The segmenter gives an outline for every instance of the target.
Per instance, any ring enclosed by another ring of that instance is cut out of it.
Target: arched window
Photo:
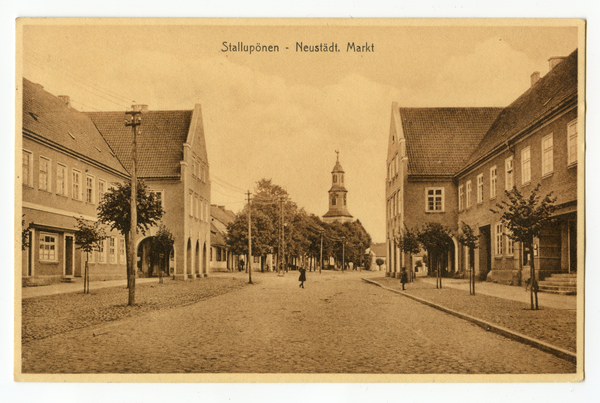
[[[346,205],[346,194],[344,194],[343,201],[343,205]]]
[[[337,175],[334,174],[333,177],[333,183],[336,183],[337,181]]]
[[[340,175],[341,183],[345,182],[344,181],[344,176],[343,175],[344,174]]]
[[[332,195],[332,205],[336,205],[336,195],[334,195],[336,194]]]

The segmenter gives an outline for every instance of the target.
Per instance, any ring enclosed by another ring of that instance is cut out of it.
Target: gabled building
[[[550,58],[551,71],[540,79],[538,71],[531,76],[531,88],[505,108],[399,108],[394,103],[388,148],[387,213],[388,263],[390,275],[396,275],[405,258],[394,245],[394,238],[406,227],[420,226],[427,221],[441,222],[456,234],[460,221],[470,225],[479,237],[479,247],[472,256],[454,240],[454,247],[444,264],[452,276],[466,272],[471,258],[480,279],[515,285],[529,278],[529,261],[536,258],[536,272],[541,280],[554,273],[568,273],[576,271],[578,126],[577,93],[578,58],[576,50],[567,58]],[[556,223],[535,240],[534,251],[525,251],[508,237],[498,215],[489,211],[504,198],[504,191],[516,186],[518,190],[527,195],[539,182],[541,195],[553,192],[557,197]]]
[[[196,104],[193,110],[161,111],[148,110],[146,106],[142,106],[142,121],[137,139],[137,175],[160,197],[165,213],[161,222],[174,234],[175,242],[168,264],[168,270],[175,278],[184,280],[207,276],[209,271],[210,235],[210,191],[209,166],[200,105]],[[132,130],[124,125],[124,112],[90,112],[86,113],[102,134],[126,169],[131,169],[132,165],[131,152]],[[152,236],[156,234],[157,228],[153,228],[143,237],[139,237],[136,247],[138,251],[138,271],[144,274],[148,273],[150,260],[148,250]]]
[[[22,226],[29,236],[29,247],[24,248],[22,255],[22,275],[24,284],[43,284],[82,276],[86,257],[75,245],[76,218],[81,217],[90,222],[96,221],[98,201],[113,182],[121,182],[129,179],[129,174],[89,117],[71,108],[67,96],[56,97],[46,91],[40,85],[23,78],[22,153],[21,181],[22,185]],[[107,280],[126,277],[125,239],[118,233],[113,231],[103,242],[101,250],[90,254],[88,262],[91,280]]]
[[[454,173],[462,167],[501,111],[501,108],[400,108],[395,102],[392,106],[391,124],[388,145],[386,191],[387,205],[386,221],[387,255],[387,270],[392,276],[399,277],[402,267],[413,269],[412,262],[398,248],[396,241],[406,228],[420,227],[424,222],[438,222],[456,231],[458,214],[455,207],[457,203],[456,185],[454,179]],[[456,250],[443,257],[445,266],[456,269],[458,255]]]
[[[220,205],[211,205],[211,246],[210,267],[211,271],[228,271],[237,269],[239,260],[239,256],[231,254],[226,243],[227,229],[227,225],[235,220],[236,216],[233,212]]]

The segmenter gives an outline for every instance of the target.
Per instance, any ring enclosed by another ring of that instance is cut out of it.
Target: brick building
[[[210,237],[210,190],[209,167],[200,105],[196,104],[193,110],[161,111],[153,111],[144,106],[142,112],[141,134],[137,138],[138,162],[137,166],[138,178],[143,179],[150,189],[159,195],[165,211],[162,221],[174,235],[175,241],[173,250],[168,260],[168,271],[178,279],[186,280],[206,276],[209,271]],[[87,114],[98,128],[119,159],[128,170],[132,168],[131,151],[132,132],[124,124],[124,112],[88,112]],[[138,270],[143,275],[148,274],[150,258],[148,253],[151,239],[159,229],[154,227],[145,235],[137,238]]]
[[[553,273],[568,273],[576,270],[577,204],[577,81],[578,67],[576,50],[566,58],[550,58],[551,70],[542,79],[537,72],[532,74],[532,87],[505,108],[399,108],[394,103],[388,148],[388,178],[386,186],[387,204],[388,272],[396,274],[406,258],[394,246],[394,239],[404,227],[420,226],[427,221],[436,221],[448,226],[455,234],[461,221],[469,224],[479,237],[480,247],[474,251],[474,265],[480,279],[510,284],[518,284],[529,276],[528,259],[536,258],[536,270],[541,279]],[[539,183],[541,196],[553,191],[557,198],[556,223],[536,239],[534,249],[529,254],[507,237],[498,215],[489,210],[504,198],[504,190],[515,186],[526,195]],[[452,275],[460,275],[468,268],[468,251],[453,238],[455,247],[445,262]]]
[[[89,221],[96,221],[98,200],[113,182],[121,182],[128,179],[129,175],[94,124],[86,115],[71,108],[68,97],[57,97],[44,90],[42,86],[23,78],[22,156],[22,226],[29,233],[30,245],[22,253],[22,277],[25,284],[42,284],[82,276],[86,257],[75,245],[76,217],[82,217]],[[112,231],[104,242],[101,251],[91,253],[89,257],[90,279],[95,280],[126,278],[125,239],[118,233]]]

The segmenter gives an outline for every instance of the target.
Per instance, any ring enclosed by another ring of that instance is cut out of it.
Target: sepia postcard
[[[16,20],[15,237],[15,381],[23,382],[179,382],[225,383],[572,382],[584,380],[585,108],[586,21],[570,19],[254,19],[82,19],[24,18]]]

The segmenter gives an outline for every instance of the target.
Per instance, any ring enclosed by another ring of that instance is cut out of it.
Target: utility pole
[[[131,120],[125,122],[125,127],[132,127],[133,131],[132,154],[132,161],[133,165],[132,169],[131,188],[130,237],[130,260],[131,264],[128,275],[128,282],[129,292],[128,305],[131,306],[135,303],[135,270],[137,254],[135,248],[136,244],[137,222],[137,133],[137,127],[141,125],[141,110],[133,104],[131,111],[125,111],[126,115],[131,115]]]
[[[345,238],[342,238],[343,253],[342,268],[342,273],[344,273],[345,267]]]
[[[249,283],[252,284],[251,271],[252,273],[252,251],[251,228],[251,210],[250,197],[250,193],[248,190],[247,194],[248,198],[248,260],[247,267],[249,275]]]
[[[323,263],[323,231],[321,231],[321,240],[320,257],[320,264],[319,273],[321,274],[322,267]]]

